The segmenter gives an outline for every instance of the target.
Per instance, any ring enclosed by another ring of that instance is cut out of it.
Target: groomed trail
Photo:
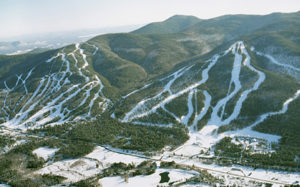
[[[266,78],[266,74],[251,64],[251,58],[247,50],[243,41],[237,41],[226,50],[205,61],[201,67],[195,71],[199,67],[195,64],[182,67],[173,73],[159,80],[163,85],[161,90],[151,97],[147,97],[141,100],[122,116],[119,120],[122,122],[131,122],[135,124],[171,127],[171,123],[162,124],[139,120],[155,113],[159,110],[164,112],[173,118],[178,122],[187,126],[191,133],[195,133],[204,137],[211,136],[220,126],[228,124],[239,117],[244,102],[252,92],[258,90]],[[7,128],[12,128],[25,129],[30,128],[32,124],[35,124],[33,128],[37,128],[46,125],[60,124],[71,121],[86,120],[94,119],[96,115],[103,113],[113,102],[103,94],[104,84],[96,73],[90,72],[88,57],[96,55],[99,50],[97,46],[87,43],[83,44],[89,46],[91,51],[86,51],[79,42],[73,46],[73,51],[66,53],[64,48],[43,63],[50,65],[59,64],[59,70],[55,72],[50,71],[38,80],[34,91],[28,92],[27,83],[35,72],[38,68],[34,66],[31,70],[24,74],[16,75],[16,80],[12,87],[5,81],[3,82],[4,86],[0,93],[4,99],[0,110],[2,123]],[[211,79],[210,71],[217,65],[223,64],[223,56],[232,55],[233,59],[228,87],[225,95],[217,99],[205,85]],[[258,124],[270,116],[287,112],[288,104],[297,98],[299,94],[294,94],[296,96],[285,102],[282,110],[278,112],[271,111],[258,117],[255,123],[251,124],[243,131],[238,131],[243,134],[251,132],[261,137],[259,133],[252,132],[251,128]],[[180,116],[166,106],[176,99],[183,96],[186,97],[186,113]],[[278,62],[275,58],[270,55],[253,50],[251,51],[258,55],[266,57],[272,63],[283,68],[299,71],[299,68]],[[243,85],[241,78],[241,73],[243,69],[251,72],[255,75],[252,85]],[[122,97],[123,101],[132,96],[145,89],[149,89],[154,83],[150,83],[135,90]],[[14,94],[18,90],[22,90],[24,94],[20,97],[13,107],[11,105]],[[80,76],[84,81],[80,82],[72,83],[71,80],[72,75]],[[198,133],[198,125],[205,116],[207,120],[202,129]],[[179,84],[178,82],[189,76],[193,77],[192,81]],[[198,95],[202,95],[203,100],[197,100]],[[76,106],[72,106],[71,102],[78,101]],[[227,109],[232,101],[231,106],[230,114]],[[268,138],[271,140],[275,140],[279,138]],[[198,106],[200,101],[203,106]],[[116,117],[112,113],[111,117]],[[97,113],[92,111],[97,110]]]
[[[154,114],[159,110],[164,112],[173,117],[176,121],[185,125],[189,130],[190,139],[175,150],[163,150],[163,153],[152,157],[143,156],[136,153],[107,147],[94,143],[97,147],[94,151],[84,157],[53,162],[49,162],[44,168],[39,169],[36,173],[50,174],[54,172],[62,176],[66,176],[69,181],[89,178],[97,175],[105,167],[98,168],[98,165],[105,164],[110,165],[117,162],[125,161],[138,163],[145,160],[159,162],[163,161],[168,162],[173,161],[184,166],[207,171],[217,177],[223,176],[225,178],[232,177],[238,180],[242,179],[246,181],[251,180],[258,182],[282,185],[289,185],[300,177],[297,173],[276,171],[270,170],[262,170],[240,166],[219,166],[215,164],[203,164],[197,157],[204,149],[206,158],[216,157],[212,148],[216,143],[226,136],[235,137],[240,136],[265,139],[269,142],[275,142],[279,140],[280,136],[257,132],[251,129],[269,117],[286,113],[290,104],[300,96],[300,88],[283,102],[281,108],[260,114],[255,121],[250,123],[246,128],[217,134],[217,130],[220,126],[229,124],[238,118],[244,103],[251,93],[261,88],[267,77],[264,72],[251,63],[251,57],[243,41],[238,41],[233,44],[225,51],[205,61],[201,67],[195,71],[197,64],[190,65],[182,67],[173,73],[159,80],[162,84],[162,88],[153,97],[146,97],[140,100],[118,120],[124,122],[148,126],[155,126],[172,127],[172,123],[156,123],[139,120]],[[38,67],[33,68],[26,73],[16,75],[16,81],[11,85],[4,81],[4,89],[0,90],[0,94],[4,98],[0,109],[3,122],[4,130],[13,135],[24,138],[59,139],[55,137],[37,136],[30,136],[24,132],[20,132],[16,129],[25,130],[29,128],[37,128],[47,125],[52,125],[81,120],[90,120],[103,113],[112,105],[112,101],[104,95],[103,90],[105,86],[99,76],[90,69],[89,55],[98,55],[98,47],[88,43],[83,44],[92,47],[93,51],[87,51],[82,44],[76,43],[73,51],[66,53],[62,50],[42,63],[51,64],[60,63],[58,72],[50,72],[36,80],[36,87],[31,93],[28,88],[28,84]],[[229,75],[228,85],[222,97],[216,99],[211,90],[206,84],[212,77],[210,73],[212,69],[224,62],[222,58],[228,55],[233,55],[232,68]],[[185,97],[186,110],[184,114],[180,116],[166,106],[180,97]],[[270,55],[252,50],[258,55],[266,57],[272,63],[283,68],[295,71],[300,71],[296,67],[278,62],[275,58]],[[243,85],[242,76],[242,70],[246,70],[254,74],[253,81],[250,85]],[[123,96],[122,101],[134,96],[145,89],[149,89],[154,83],[150,83]],[[12,108],[11,104],[16,90],[24,92]],[[75,74],[84,80],[72,85],[71,76]],[[77,161],[85,161],[80,169],[70,167]],[[182,84],[181,80],[188,76],[195,78]],[[199,122],[205,122],[202,129],[198,130]],[[72,107],[72,103],[77,100],[77,105]],[[117,118],[113,112],[110,117]],[[225,110],[231,106],[233,110]],[[40,148],[38,150],[44,150],[47,148]],[[228,104],[233,101],[233,105]],[[32,127],[31,123],[36,123]],[[199,73],[197,77],[195,72]]]
[[[26,85],[28,80],[37,68],[31,69],[25,76],[17,75],[17,80],[13,88],[9,88],[4,80],[5,89],[0,91],[6,95],[1,107],[1,113],[5,114],[3,126],[13,129],[16,128],[25,130],[30,124],[35,123],[34,129],[40,127],[46,124],[50,125],[57,124],[61,124],[69,121],[89,119],[93,119],[97,115],[92,112],[92,108],[97,108],[97,112],[103,113],[111,103],[111,102],[103,93],[104,86],[100,78],[95,74],[91,77],[87,68],[89,64],[85,50],[81,48],[81,44],[78,43],[74,45],[75,49],[69,53],[64,53],[64,49],[59,52],[54,56],[44,62],[48,64],[61,63],[59,71],[55,72],[51,72],[41,77],[36,88],[33,93],[29,93]],[[13,99],[13,93],[21,84],[24,88],[24,94],[18,101],[12,109],[7,103]],[[83,83],[71,84],[71,76],[75,74],[85,79]],[[69,108],[70,102],[75,100],[80,100],[80,102],[77,106]],[[90,45],[95,48],[93,55],[97,53],[98,49],[95,45]],[[84,113],[80,113],[79,110],[84,110]],[[76,63],[70,63],[71,60]]]
[[[141,117],[146,116],[150,114],[156,112],[157,108],[161,108],[166,111],[165,105],[170,102],[174,99],[188,92],[188,103],[187,101],[188,112],[185,116],[179,117],[172,114],[176,120],[186,125],[194,112],[197,112],[192,104],[192,97],[196,94],[197,90],[201,85],[206,83],[209,78],[209,72],[216,64],[220,58],[226,55],[230,52],[234,55],[234,59],[230,82],[227,95],[223,98],[219,100],[215,106],[212,106],[209,104],[212,96],[207,91],[203,90],[203,93],[207,99],[205,101],[205,106],[201,112],[201,114],[196,114],[196,117],[193,122],[194,126],[206,113],[208,108],[212,107],[213,110],[208,125],[221,125],[225,123],[229,123],[233,120],[236,119],[240,112],[243,102],[247,97],[250,92],[257,90],[261,83],[264,81],[265,77],[264,73],[254,68],[250,63],[250,57],[246,50],[243,42],[240,41],[233,44],[230,48],[220,55],[216,55],[207,61],[208,65],[202,72],[202,79],[191,85],[190,85],[175,93],[172,92],[170,88],[171,88],[176,80],[180,78],[183,74],[188,72],[192,66],[184,67],[180,69],[174,73],[162,79],[163,80],[171,78],[164,87],[164,89],[156,95],[150,98],[143,99],[127,113],[121,121],[128,122]],[[224,112],[225,107],[229,100],[233,98],[240,91],[242,87],[241,83],[239,79],[241,68],[243,66],[258,74],[259,78],[251,89],[246,90],[242,93],[240,98],[236,104],[233,112],[226,120],[222,120]],[[168,96],[162,99],[159,103],[150,107],[144,103],[150,103],[151,101],[155,101],[159,98],[161,98],[164,93],[168,93]],[[243,62],[243,55],[246,55],[246,57]],[[218,114],[222,111],[220,115]],[[169,113],[171,111],[167,111]],[[240,54],[239,49],[241,52]]]
[[[206,68],[198,71],[201,75],[201,79],[189,84],[188,83],[178,91],[174,92],[171,88],[176,87],[177,81],[186,76],[193,73],[191,70],[196,64],[183,67],[171,74],[159,80],[162,82],[166,82],[162,90],[152,97],[148,97],[140,101],[121,118],[120,121],[125,122],[132,122],[138,124],[140,123],[156,125],[150,122],[139,122],[139,118],[144,118],[152,114],[157,113],[158,109],[161,109],[173,117],[177,121],[187,126],[191,134],[197,135],[197,139],[206,140],[212,139],[212,142],[208,141],[205,147],[209,147],[223,136],[214,135],[218,127],[229,124],[239,117],[244,102],[252,92],[258,90],[266,78],[265,73],[255,67],[251,63],[251,58],[243,41],[237,41],[222,53],[214,55],[212,58],[206,61]],[[234,57],[230,78],[229,86],[227,90],[227,94],[224,97],[217,100],[215,105],[211,105],[214,98],[209,92],[200,86],[205,85],[210,78],[209,73],[212,68],[218,64],[222,63],[222,57],[229,55],[230,52]],[[282,110],[276,112],[272,111],[260,115],[255,123],[251,124],[245,129],[232,132],[229,133],[239,135],[237,134],[245,135],[248,133],[254,137],[263,138],[264,135],[268,141],[278,141],[278,136],[270,135],[253,131],[252,128],[263,121],[268,117],[273,115],[282,114],[287,111],[288,104],[297,98],[299,94],[298,91],[295,96],[284,102]],[[186,113],[182,116],[178,116],[172,111],[166,108],[166,104],[173,102],[176,98],[180,97],[186,93],[187,109]],[[243,85],[240,79],[242,69],[253,72],[255,75],[253,85]],[[252,51],[259,55],[264,56],[270,60],[270,62],[285,68],[291,69],[295,71],[299,71],[299,69],[295,67],[281,63],[271,56],[253,50]],[[198,132],[197,125],[202,120],[205,115],[209,115],[207,122],[202,129]],[[228,104],[233,99],[235,102],[231,113],[225,115],[225,110]],[[203,102],[203,107],[198,109],[197,96],[200,92],[204,97]],[[122,98],[126,99],[128,96],[133,95],[143,89],[147,89],[148,85],[143,87],[130,93]],[[157,126],[161,126],[163,124],[157,124]],[[212,111],[208,113],[210,109]]]

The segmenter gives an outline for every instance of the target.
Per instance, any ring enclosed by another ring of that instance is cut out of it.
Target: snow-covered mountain
[[[272,183],[281,185],[290,184],[300,179],[298,166],[300,153],[299,145],[300,67],[299,12],[288,14],[277,13],[263,16],[232,15],[206,20],[201,20],[194,17],[175,16],[163,22],[151,24],[131,33],[100,35],[86,42],[69,45],[59,49],[32,54],[10,56],[0,55],[0,127],[1,135],[0,144],[3,151],[0,157],[0,169],[8,157],[13,158],[21,154],[26,155],[19,159],[21,163],[27,163],[19,170],[29,174],[33,172],[40,181],[37,185],[48,184],[54,172],[67,179],[57,177],[57,183],[69,183],[89,179],[92,184],[99,178],[102,183],[107,182],[105,177],[118,175],[107,173],[114,162],[121,162],[124,154],[135,163],[138,159],[160,162],[160,170],[182,176],[176,179],[174,183],[179,185],[195,183],[221,185],[261,185],[265,183]],[[9,181],[9,173],[15,164],[10,164],[1,171],[0,180],[13,185],[15,181]],[[107,163],[100,154],[115,154],[116,159]],[[266,178],[253,168],[263,168],[264,174],[269,172],[272,177]],[[135,172],[134,167],[128,170],[129,180],[138,181],[131,172]],[[136,166],[146,170],[157,167]],[[72,168],[78,165],[80,169],[77,174]],[[125,176],[123,169],[117,172],[121,176]],[[37,157],[47,158],[37,162]],[[208,173],[202,176],[203,169]],[[295,172],[282,173],[283,170]],[[154,172],[152,178],[159,174]],[[65,158],[73,158],[70,162]],[[23,175],[24,180],[30,180]],[[52,157],[44,154],[51,153]]]

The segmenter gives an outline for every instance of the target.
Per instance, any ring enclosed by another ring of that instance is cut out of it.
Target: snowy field
[[[175,183],[184,182],[186,178],[187,179],[198,175],[198,173],[197,172],[181,170],[177,169],[157,169],[156,172],[150,175],[146,175],[131,177],[128,178],[128,182],[126,182],[123,178],[119,176],[113,177],[106,177],[99,180],[103,187],[110,187],[114,186],[127,187],[139,186],[148,187],[165,186],[169,186],[168,183],[172,183],[177,184]],[[169,176],[170,180],[169,181],[164,183],[160,183],[161,177],[159,174],[165,172],[169,172],[168,176]]]
[[[128,164],[133,163],[137,165],[145,160],[145,159],[140,158],[133,156],[121,154],[109,151],[102,147],[96,147],[93,152],[81,158],[75,159],[71,159],[50,163],[45,167],[37,171],[36,173],[41,174],[54,174],[62,176],[67,178],[66,182],[75,182],[94,176],[99,173],[100,173],[102,169],[109,167],[111,164],[121,162]]]
[[[53,157],[56,151],[57,152],[59,149],[45,147],[41,147],[39,148],[38,148],[32,151],[32,153],[37,155],[37,157],[40,157],[44,159],[44,160],[48,160],[48,159]]]
[[[208,172],[215,176],[219,178],[223,178],[228,185],[231,182],[238,183],[241,178],[246,177],[245,180],[253,180],[257,179],[261,181],[265,181],[264,180],[276,183],[290,184],[295,182],[298,181],[300,182],[300,172],[289,172],[270,170],[260,169],[256,169],[242,166],[234,165],[230,167],[224,166],[220,166],[213,164],[204,164],[200,162],[196,159],[191,159],[184,157],[177,157],[169,156],[171,157],[167,157],[163,158],[163,160],[168,161],[174,161],[177,163],[179,163],[192,166],[193,165],[199,167],[203,169],[207,169]]]

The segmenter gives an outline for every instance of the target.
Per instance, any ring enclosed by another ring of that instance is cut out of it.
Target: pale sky
[[[164,20],[176,14],[187,15],[193,15],[203,19],[215,17],[227,14],[268,14],[274,12],[295,12],[300,10],[300,0],[0,0],[0,38],[27,34],[68,30],[81,29],[110,27],[123,25],[142,24]]]

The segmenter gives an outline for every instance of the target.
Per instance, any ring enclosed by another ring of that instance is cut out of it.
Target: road
[[[180,163],[181,166],[186,167],[194,167],[196,171],[196,169],[204,170],[217,173],[224,175],[228,175],[241,178],[248,179],[252,180],[257,182],[274,184],[285,185],[291,185],[291,183],[289,183],[278,181],[269,180],[256,178],[254,177],[242,175],[231,173],[226,172],[219,170],[203,167],[192,165],[184,164]],[[142,158],[154,161],[163,161],[167,162],[174,161],[176,164],[176,160],[170,160],[170,158],[167,160],[162,158],[158,159],[155,159],[153,158],[140,155],[133,154],[122,152],[116,151],[101,145],[97,145],[103,147],[108,150],[115,153],[127,155],[135,157]],[[171,154],[170,156],[172,156]]]
[[[282,185],[291,185],[291,183],[286,183],[288,182],[270,180],[262,179],[254,177],[236,174],[227,172],[220,170],[197,166],[193,165],[185,164],[180,163],[181,166],[186,167],[192,167],[196,170],[204,170],[216,173],[223,175],[227,175],[239,178],[247,179],[250,180],[263,183],[277,184]],[[125,152],[119,151],[97,143],[93,143],[94,145],[102,147],[109,151],[119,154],[127,155],[130,156],[149,160],[154,161],[163,161],[168,162],[173,161],[176,163],[177,160],[172,158],[173,155],[170,154],[165,156],[158,159],[150,157],[143,155],[136,154],[128,152]],[[66,139],[50,136],[40,136],[28,134],[20,132],[18,133],[14,132],[14,136],[23,137],[27,137],[42,139],[53,139],[68,140]],[[168,156],[168,159],[163,158]]]

